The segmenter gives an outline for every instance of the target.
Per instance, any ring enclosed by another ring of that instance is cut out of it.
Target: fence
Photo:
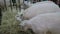
[[[9,7],[10,7],[12,11],[14,5],[16,7],[16,11],[18,7],[20,11],[21,7],[20,4],[20,0],[0,0],[0,7],[2,8],[3,7],[6,11],[8,6]]]

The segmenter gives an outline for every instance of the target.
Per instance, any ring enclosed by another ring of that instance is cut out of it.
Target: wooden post
[[[18,0],[19,6],[19,11],[21,11],[21,7],[20,0]]]
[[[12,12],[12,0],[10,0],[10,4],[11,10]]]
[[[7,10],[6,1],[7,0],[4,0],[4,5],[6,6],[3,8]]]
[[[18,6],[17,1],[19,0],[16,0],[16,11],[17,9],[17,4]]]

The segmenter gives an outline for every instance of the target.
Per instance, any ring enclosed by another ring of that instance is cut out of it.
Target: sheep
[[[46,3],[37,4],[33,6],[32,6],[26,10],[24,11],[23,16],[25,18],[29,19],[39,14],[51,12],[55,12],[56,9],[59,8],[58,5],[57,5],[53,3],[48,3],[49,2]]]
[[[21,23],[19,24],[25,32],[27,30],[29,29],[32,29],[35,34],[49,34],[47,33],[52,34],[60,34],[60,12],[55,12],[57,13],[50,13],[40,14],[29,20],[24,22],[25,23]]]
[[[54,2],[47,1],[39,2],[33,3],[26,1],[24,1],[24,4],[26,5],[25,8],[26,6],[29,7],[39,4],[44,3],[52,3]]]
[[[58,8],[60,7],[51,1],[41,1],[43,2],[39,2],[35,4],[27,9],[22,13],[23,17],[22,15],[23,19],[24,20],[28,20],[35,16],[39,14],[47,13],[58,12],[54,10],[60,9]],[[16,17],[16,19],[17,19],[17,18]]]

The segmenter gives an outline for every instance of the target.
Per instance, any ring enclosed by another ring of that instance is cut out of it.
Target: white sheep
[[[39,14],[48,13],[56,12],[58,11],[54,11],[59,8],[58,5],[57,5],[51,1],[44,1],[46,2],[43,1],[38,3],[37,3],[27,9],[23,12],[23,19],[30,19],[35,16]]]
[[[42,2],[40,3],[38,3],[33,6],[32,6],[26,10],[24,11],[23,16],[24,18],[28,18],[29,19],[39,14],[45,13],[56,12],[55,10],[60,7],[57,6],[59,5],[57,5],[52,2],[51,3],[49,2],[43,2],[45,3]]]
[[[49,34],[47,33],[52,34],[60,34],[60,12],[55,12],[57,13],[49,13],[37,15],[37,16],[25,22],[20,24],[20,26],[24,27],[22,29],[26,31],[26,29],[27,31],[30,27],[33,31],[34,32],[37,34]]]

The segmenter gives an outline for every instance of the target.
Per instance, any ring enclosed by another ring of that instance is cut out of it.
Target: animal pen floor
[[[0,28],[0,34],[33,34],[29,31],[25,32],[20,31],[23,30],[19,28],[21,27],[18,25],[19,23],[15,18],[16,13],[17,15],[17,11],[14,7],[12,12],[10,7],[9,9],[8,7],[8,10],[3,12],[2,13],[2,22]]]

